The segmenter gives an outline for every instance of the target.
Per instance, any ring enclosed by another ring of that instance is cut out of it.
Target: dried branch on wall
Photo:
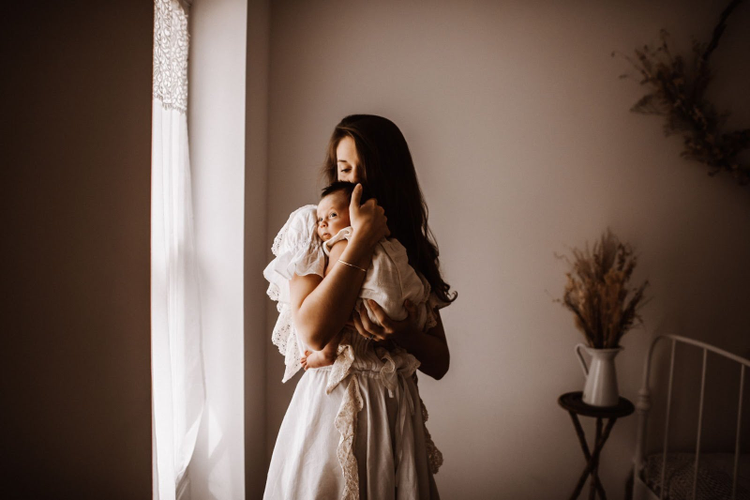
[[[740,162],[740,154],[750,146],[750,129],[722,131],[729,113],[719,113],[711,102],[705,96],[707,88],[713,77],[709,64],[710,56],[717,47],[726,26],[726,20],[742,0],[733,0],[722,13],[708,44],[693,40],[692,46],[693,58],[688,64],[683,57],[670,52],[668,42],[669,36],[665,29],[661,31],[660,44],[654,47],[646,45],[641,49],[635,49],[635,58],[623,55],[638,71],[642,77],[640,84],[649,88],[650,92],[644,96],[631,108],[632,112],[665,116],[664,135],[681,134],[684,140],[684,149],[680,156],[707,164],[711,176],[723,171],[730,173],[742,185],[750,184],[750,164]]]

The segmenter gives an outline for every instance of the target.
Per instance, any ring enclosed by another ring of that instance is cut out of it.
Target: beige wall
[[[420,386],[431,416],[429,427],[446,460],[436,480],[445,498],[561,498],[572,486],[585,465],[570,419],[555,403],[560,393],[583,388],[583,379],[572,349],[581,339],[568,312],[551,300],[562,292],[566,268],[553,254],[595,239],[608,225],[642,254],[635,279],[650,279],[653,300],[644,311],[646,329],[628,333],[618,363],[621,393],[635,401],[646,347],[654,334],[671,332],[706,340],[742,355],[749,356],[750,309],[747,304],[750,275],[750,195],[726,177],[709,178],[702,166],[679,159],[680,139],[662,137],[662,119],[629,113],[628,108],[644,93],[634,80],[617,79],[630,68],[625,60],[609,56],[614,49],[626,51],[657,38],[660,28],[666,28],[686,50],[691,33],[706,40],[721,9],[709,1],[629,2],[491,2],[353,2],[331,1],[279,1],[272,4],[267,249],[292,208],[316,200],[321,183],[318,173],[329,134],[339,118],[354,112],[382,114],[396,121],[409,141],[430,211],[430,223],[439,242],[445,277],[461,295],[443,315],[453,361],[448,375],[438,382],[422,376]],[[750,21],[750,11],[743,5],[736,13],[714,58],[718,74],[713,95],[718,106],[735,110],[734,125],[749,124],[747,36],[738,29]],[[600,474],[611,498],[622,498],[634,446],[635,417],[618,422],[603,455]],[[267,340],[269,454],[296,380],[282,387],[283,360]],[[696,384],[683,392],[697,392]]]
[[[20,2],[4,10],[0,31],[2,51],[3,140],[0,176],[3,254],[2,373],[2,413],[3,498],[93,498],[127,499],[151,497],[150,334],[149,268],[151,97],[153,5],[149,2],[47,2],[43,7]]]

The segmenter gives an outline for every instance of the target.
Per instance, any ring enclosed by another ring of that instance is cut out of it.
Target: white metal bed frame
[[[649,388],[652,356],[656,345],[663,340],[671,340],[671,349],[666,412],[662,454],[661,483],[659,500],[663,498],[669,435],[669,427],[674,369],[675,352],[676,344],[679,342],[699,348],[703,350],[701,385],[693,481],[692,498],[695,499],[698,480],[698,469],[700,457],[701,435],[708,351],[712,352],[736,362],[740,365],[740,375],[739,396],[735,442],[732,494],[731,498],[734,500],[736,495],[740,449],[740,439],[745,372],[746,367],[750,367],[750,360],[738,356],[708,344],[681,336],[667,334],[658,336],[653,340],[648,352],[644,367],[643,384],[638,394],[636,409],[638,416],[637,436],[633,475],[634,499],[638,489],[645,489],[651,494],[650,499],[657,496],[639,479],[646,457],[646,430],[649,411],[651,407],[651,394]]]

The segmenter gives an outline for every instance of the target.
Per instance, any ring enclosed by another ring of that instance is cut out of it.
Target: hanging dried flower
[[[596,348],[609,348],[618,347],[620,340],[625,333],[641,321],[638,311],[644,304],[644,291],[648,285],[648,281],[635,288],[629,288],[628,284],[637,262],[636,258],[630,245],[621,243],[615,235],[608,229],[590,249],[587,243],[585,250],[572,249],[572,259],[565,256],[557,256],[563,259],[570,265],[563,298],[555,300],[574,313],[575,325],[584,335],[589,346]]]
[[[728,172],[742,185],[750,184],[750,165],[741,163],[739,158],[744,149],[750,148],[750,129],[725,132],[721,130],[729,113],[719,113],[711,102],[705,98],[706,89],[713,76],[709,66],[709,58],[716,48],[726,26],[726,19],[742,0],[733,0],[723,12],[708,45],[693,40],[693,60],[688,65],[683,58],[670,52],[668,43],[669,35],[664,29],[660,34],[661,44],[655,47],[647,46],[635,50],[635,58],[624,56],[638,71],[641,77],[640,84],[650,88],[650,92],[642,98],[631,108],[632,112],[665,116],[664,135],[682,134],[684,142],[684,149],[680,156],[703,163],[709,167],[709,175],[713,176],[722,171]]]

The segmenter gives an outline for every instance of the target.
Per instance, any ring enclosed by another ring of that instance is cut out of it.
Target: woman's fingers
[[[378,325],[371,321],[363,303],[360,308],[360,319],[362,323],[365,330],[379,338],[383,338],[385,332],[384,328]]]
[[[363,304],[353,317],[354,321],[355,327],[359,334],[368,339],[373,340],[383,340],[386,336],[383,329],[379,326],[371,321]]]
[[[363,189],[361,184],[359,182],[353,189],[351,198],[350,203],[350,211],[354,210],[355,211],[359,211],[360,207],[361,198]]]
[[[383,207],[379,205],[376,198],[369,198],[365,203],[361,205],[357,205],[358,208],[371,210],[379,214],[384,215],[385,212]],[[352,203],[354,200],[352,197]]]
[[[416,305],[407,299],[404,303],[407,315],[403,320],[393,320],[384,309],[373,300],[369,300],[368,304],[376,319],[382,326],[380,330],[383,340],[395,340],[397,343],[403,336],[412,334],[417,328],[418,311]]]
[[[378,303],[371,299],[367,299],[371,310],[382,327],[381,329],[386,333],[393,333],[393,326],[391,318],[389,317]]]
[[[373,198],[360,205],[363,188],[361,184],[356,185],[352,194],[349,210],[351,225],[354,229],[355,235],[359,233],[374,245],[384,237],[390,235],[385,215],[384,208],[377,204],[377,200]]]
[[[383,328],[371,321],[363,303],[360,307],[360,319],[363,325],[364,329],[368,332],[379,336],[383,334]]]
[[[360,315],[356,311],[353,314],[353,321],[354,327],[360,335],[368,339],[372,339],[370,333],[366,331],[362,323]]]

